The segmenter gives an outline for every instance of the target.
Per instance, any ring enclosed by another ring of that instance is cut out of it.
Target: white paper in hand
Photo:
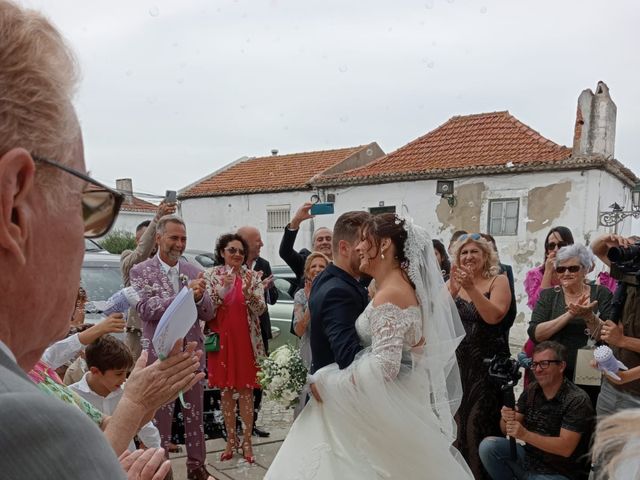
[[[167,358],[176,341],[185,337],[191,327],[197,319],[197,311],[195,303],[193,291],[185,286],[178,294],[163,314],[158,324],[152,341],[159,359]]]

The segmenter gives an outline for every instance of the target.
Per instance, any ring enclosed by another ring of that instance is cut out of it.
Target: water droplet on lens
[[[373,154],[373,150],[370,148],[366,150],[367,157],[368,156],[372,156]]]
[[[347,65],[340,65],[338,69],[340,71],[338,72],[344,73],[348,71],[348,69]]]
[[[149,9],[149,15],[153,17],[158,17],[160,13],[160,11],[158,7],[156,6],[154,6]]]
[[[131,69],[128,69],[125,73],[128,77],[132,76],[133,72]]]

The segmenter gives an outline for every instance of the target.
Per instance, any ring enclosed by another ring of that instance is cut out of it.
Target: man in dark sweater
[[[503,406],[500,424],[501,430],[508,436],[525,442],[524,446],[517,444],[517,460],[511,460],[509,439],[501,437],[487,437],[480,443],[479,452],[483,465],[493,480],[529,479],[574,480],[585,474],[585,465],[580,462],[581,457],[588,452],[588,444],[594,421],[594,411],[588,395],[564,376],[566,365],[566,348],[557,342],[543,341],[536,346],[531,367],[537,380],[529,385],[518,399],[517,411]]]

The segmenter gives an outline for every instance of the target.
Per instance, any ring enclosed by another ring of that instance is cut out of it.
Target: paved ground
[[[262,479],[276,454],[290,427],[293,420],[293,410],[283,408],[273,402],[264,402],[257,424],[271,433],[270,437],[264,439],[253,437],[253,448],[256,462],[253,466],[249,464],[236,454],[232,460],[222,462],[218,460],[225,447],[225,441],[221,439],[207,440],[207,468],[218,480],[255,480]],[[186,480],[187,476],[185,463],[186,459],[185,453],[171,454],[173,471],[175,480]]]

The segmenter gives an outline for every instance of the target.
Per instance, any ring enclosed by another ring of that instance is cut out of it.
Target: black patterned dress
[[[482,360],[491,358],[498,353],[509,354],[508,337],[501,325],[490,325],[483,321],[473,303],[459,297],[455,300],[466,334],[456,352],[462,382],[463,394],[461,405],[456,415],[458,428],[456,446],[466,460],[476,479],[490,479],[483,467],[478,452],[479,443],[487,436],[503,436],[499,428],[500,413],[503,403],[501,389],[490,381],[488,375],[488,367]]]

